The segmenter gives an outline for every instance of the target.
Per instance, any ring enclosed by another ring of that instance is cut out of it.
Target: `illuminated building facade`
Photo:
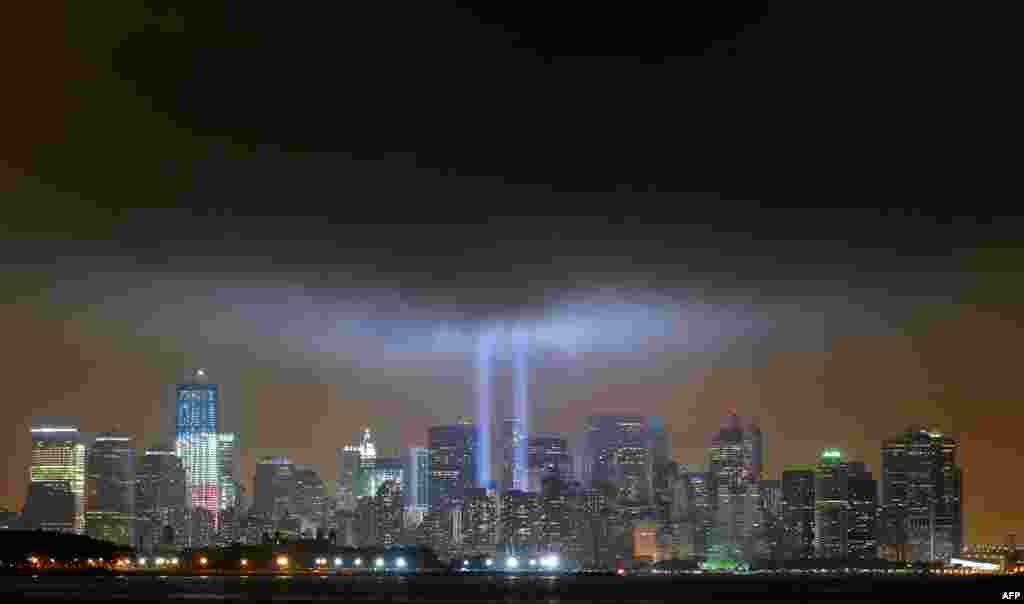
[[[375,497],[381,485],[388,481],[394,482],[399,489],[404,489],[405,462],[400,458],[384,458],[378,457],[375,461],[374,466],[369,472],[369,488]]]
[[[404,494],[407,509],[424,515],[429,508],[430,452],[428,448],[422,447],[409,447],[406,462],[406,469]]]
[[[583,436],[582,478],[585,485],[612,484],[618,491],[620,500],[628,504],[641,505],[650,503],[653,487],[651,443],[644,417],[637,416],[595,415],[588,418]]]
[[[535,493],[540,493],[543,480],[550,477],[555,477],[568,482],[573,475],[572,459],[567,440],[564,436],[552,434],[535,434],[529,438],[527,453],[527,491]]]
[[[241,507],[240,461],[239,440],[238,434],[233,432],[223,432],[218,435],[218,456],[220,483],[220,495],[219,510],[224,511]]]
[[[908,550],[910,561],[947,560],[960,554],[963,538],[961,469],[957,465],[958,441],[934,429],[912,426],[902,434],[883,442],[881,474],[882,505],[885,521],[884,529],[888,546]]]
[[[781,485],[782,490],[781,513],[781,558],[786,559],[808,559],[814,556],[815,512],[815,471],[809,468],[793,468],[783,471]]]
[[[146,449],[136,468],[135,508],[136,522],[136,541],[142,552],[152,554],[159,545],[169,545],[180,549],[188,546],[188,526],[189,522],[186,473],[173,448],[166,445]],[[163,543],[163,536],[169,527],[172,538],[169,543]]]
[[[845,558],[847,550],[849,504],[848,465],[843,461],[841,452],[837,449],[827,449],[822,452],[820,461],[815,470],[815,551],[818,558]]]
[[[713,494],[713,530],[709,540],[705,545],[708,549],[707,555],[733,559],[749,559],[755,557],[760,548],[758,540],[763,538],[763,516],[759,489],[762,471],[763,450],[760,430],[752,425],[745,430],[737,414],[733,413],[728,418],[726,424],[714,437],[708,453],[709,481]]]
[[[351,512],[355,510],[358,497],[366,490],[363,484],[363,475],[361,467],[361,452],[359,447],[355,445],[347,445],[336,450],[336,474],[337,488],[336,497],[339,509]]]
[[[220,505],[220,451],[218,442],[219,400],[219,390],[216,384],[209,383],[205,370],[199,368],[193,373],[191,382],[176,385],[176,433],[175,450],[186,472],[188,486],[189,508],[202,509],[208,513],[196,517],[196,523],[200,517],[214,523],[208,531],[205,527],[198,534],[203,535],[215,531]],[[208,541],[192,541],[193,545],[206,545]]]
[[[634,523],[632,532],[633,550],[633,559],[651,562],[658,561],[658,551],[657,524],[652,521],[638,521]]]
[[[849,497],[849,512],[847,546],[847,558],[874,559],[879,555],[879,545],[877,531],[878,508],[877,483],[863,462],[850,462],[849,467],[848,489]]]
[[[87,502],[86,523],[88,535],[96,539],[129,546],[134,545],[134,512],[136,477],[135,466],[136,453],[133,437],[109,431],[96,437],[87,457]]]
[[[478,441],[478,432],[473,424],[468,422],[461,422],[454,425],[431,427],[428,433],[430,456],[430,509],[440,509],[461,498],[465,490],[474,487],[477,474],[475,466]]]
[[[86,531],[86,447],[81,438],[78,428],[69,424],[45,424],[31,427],[32,451],[30,471],[31,484],[45,483],[45,487],[30,488],[29,503],[40,509],[30,509],[27,517],[37,519],[34,524],[43,529],[67,531],[84,535]],[[70,504],[71,510],[62,509]]]
[[[377,454],[375,445],[370,428],[366,427],[363,431],[360,443],[358,446],[360,454],[360,468],[365,480],[361,486],[364,490],[356,495],[359,497],[368,496],[373,498],[376,494],[374,489],[376,485],[372,484],[371,477],[373,469],[375,465]]]
[[[501,431],[502,453],[502,490],[525,490],[527,478],[526,456],[522,452],[527,445],[527,437],[523,422],[520,418],[506,418],[503,422]]]

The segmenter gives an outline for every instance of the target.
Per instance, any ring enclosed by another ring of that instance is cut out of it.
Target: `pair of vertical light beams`
[[[478,335],[476,364],[477,374],[477,403],[479,439],[476,462],[477,484],[481,487],[487,487],[491,482],[491,438],[493,407],[493,377],[499,337],[496,332],[485,332]],[[529,340],[527,334],[517,333],[511,338],[513,347],[514,389],[514,418],[518,421],[520,433],[513,452],[513,488],[525,490],[528,434],[529,434],[528,373],[528,352]]]

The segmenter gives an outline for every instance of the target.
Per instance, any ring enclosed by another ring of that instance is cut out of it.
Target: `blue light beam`
[[[491,461],[490,450],[491,446],[492,384],[495,338],[492,333],[485,332],[480,334],[477,345],[477,370],[478,434],[476,469],[478,486],[484,488],[489,485],[491,478]]]
[[[525,491],[527,487],[527,476],[526,476],[530,413],[528,386],[529,386],[528,359],[527,349],[530,344],[526,335],[521,335],[517,338],[515,353],[515,377],[514,410],[515,416],[519,423],[521,434],[514,450],[513,469],[513,484],[515,489]]]

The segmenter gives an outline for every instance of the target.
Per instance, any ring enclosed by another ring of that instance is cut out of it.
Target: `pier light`
[[[383,558],[377,558],[375,561],[375,567],[380,568],[384,566],[384,562]]]
[[[485,561],[485,563],[487,567],[491,567],[493,564],[493,560],[489,558]]]
[[[207,565],[208,561],[209,560],[205,557],[201,557],[199,560],[200,565],[205,566]]]
[[[148,560],[144,557],[140,557],[138,560],[138,564],[142,566],[146,565],[147,561]]]
[[[354,562],[355,566],[358,566],[356,567],[362,566],[362,562],[361,558],[356,558]]]
[[[404,558],[400,557],[396,559],[396,564],[398,568],[406,568],[406,562]]]
[[[283,555],[278,557],[276,561],[278,566],[282,568],[286,568],[288,565],[288,557]]]
[[[240,560],[240,564],[242,567],[246,567],[248,564],[248,560],[244,558]]]
[[[537,561],[534,559],[530,559],[529,561],[529,565],[532,566],[536,566]]]
[[[337,556],[334,560],[334,564],[337,568],[338,567],[342,566],[343,562],[342,558],[338,557]]]
[[[506,567],[508,568],[512,568],[514,569],[518,567],[518,560],[514,557],[509,557],[506,561]]]

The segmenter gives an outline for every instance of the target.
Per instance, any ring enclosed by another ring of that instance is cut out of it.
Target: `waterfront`
[[[968,598],[1000,599],[1005,592],[1021,592],[1024,581],[1014,576],[945,577],[939,576],[845,576],[793,578],[773,575],[743,576],[628,577],[600,576],[457,576],[415,575],[397,576],[281,575],[275,576],[155,575],[23,575],[0,577],[0,596],[6,601],[19,598],[35,601],[74,599],[156,601],[193,600],[306,600],[388,602],[526,602],[541,601],[550,603],[704,601],[743,601],[768,600],[783,602],[875,602],[934,597],[962,601]]]

